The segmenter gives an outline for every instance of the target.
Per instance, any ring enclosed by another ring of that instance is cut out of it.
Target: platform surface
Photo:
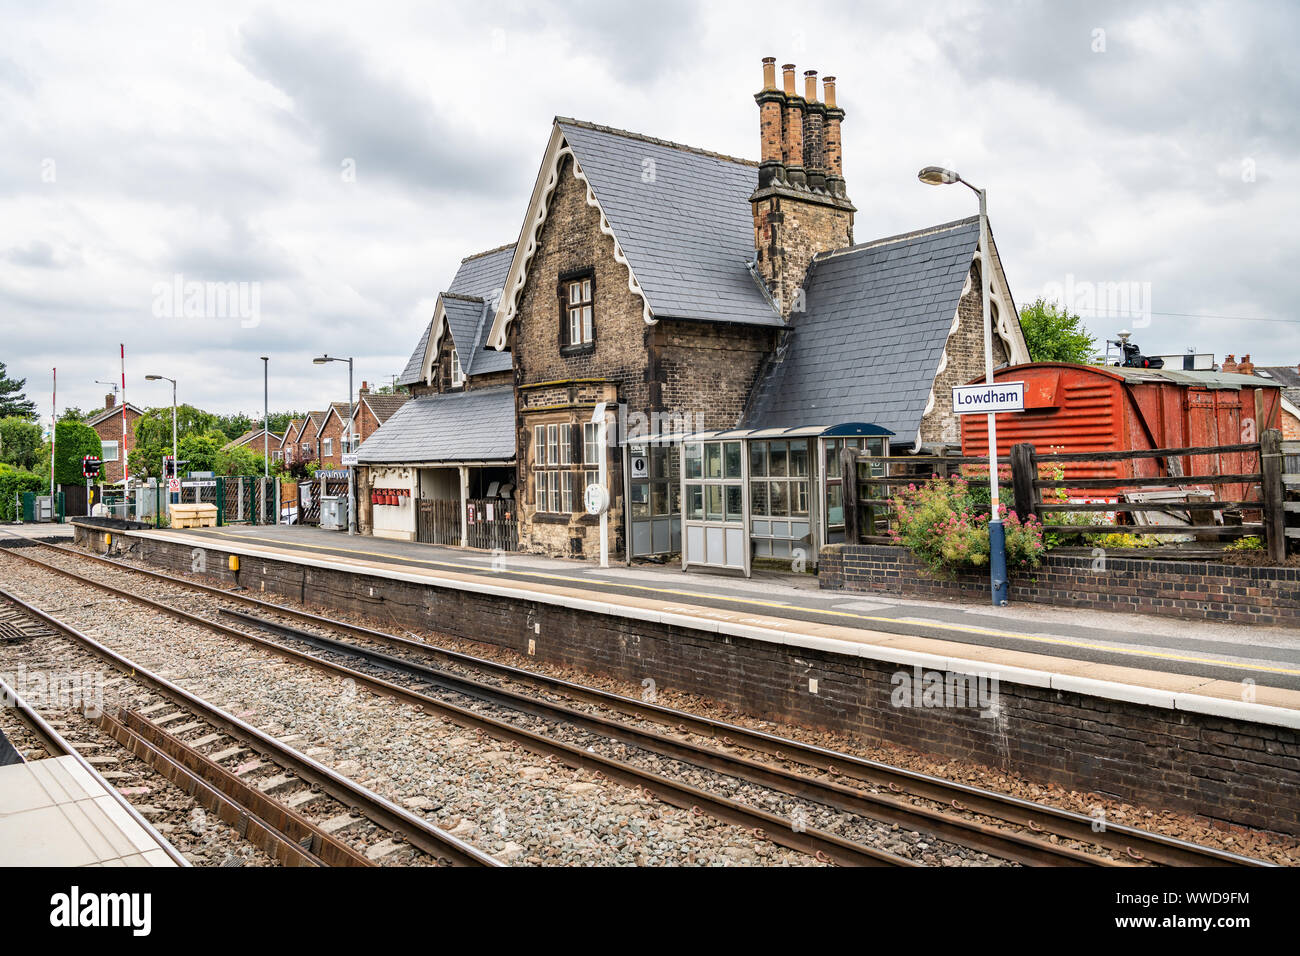
[[[780,642],[826,647],[847,642],[878,649],[885,656],[930,655],[1012,671],[1025,670],[1144,688],[1164,694],[1195,694],[1223,700],[1300,710],[1300,630],[1193,621],[1155,616],[1026,605],[1004,607],[906,599],[894,595],[821,590],[814,576],[757,571],[752,579],[714,572],[682,572],[677,565],[642,564],[601,569],[590,563],[520,554],[500,554],[346,534],[296,526],[229,527],[130,533],[166,539],[205,542],[218,549],[380,574],[409,576],[449,585],[516,586],[522,591],[595,602],[609,612],[643,616],[650,612],[696,619],[713,629],[774,631],[787,637]]]
[[[123,866],[170,867],[176,865],[152,835],[125,811],[119,802],[70,756],[0,767],[0,866]]]

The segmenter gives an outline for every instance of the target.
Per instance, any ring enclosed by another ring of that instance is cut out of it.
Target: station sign
[[[318,479],[322,478],[329,479],[347,479],[350,473],[346,470],[329,469],[331,470],[320,469],[316,472],[314,477]]]
[[[354,453],[346,453],[341,455],[341,462],[344,467],[354,467],[358,465],[358,454]]]
[[[953,387],[952,400],[954,414],[961,415],[1024,411],[1024,381],[1015,381]]]

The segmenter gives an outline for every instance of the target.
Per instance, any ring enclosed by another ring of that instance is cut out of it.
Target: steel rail
[[[445,717],[458,724],[516,744],[541,755],[556,759],[575,769],[595,770],[604,776],[695,813],[705,812],[721,821],[745,828],[774,843],[843,865],[892,866],[919,866],[914,861],[811,827],[792,827],[791,820],[634,766],[463,708],[261,637],[23,555],[17,555],[25,561],[199,627],[206,628],[336,676],[347,678],[380,694],[392,697]],[[70,627],[37,610],[38,615],[61,630]],[[81,639],[116,657],[120,656],[77,631]],[[24,602],[0,588],[0,595],[27,606]],[[167,681],[168,686],[182,694],[189,694]],[[265,739],[259,730],[247,728]],[[227,714],[227,720],[239,720]]]
[[[1,587],[0,597],[21,608],[132,677],[147,684],[172,701],[201,715],[210,723],[237,738],[243,738],[250,746],[353,809],[361,811],[370,819],[428,853],[458,865],[502,866],[500,862],[452,835],[225,711],[131,660]],[[148,601],[102,584],[96,586],[136,601]],[[22,556],[26,560],[51,570],[59,570],[34,559]],[[92,584],[96,583],[64,570],[65,575]]]
[[[896,796],[867,792],[838,782],[821,780],[687,741],[678,740],[610,719],[429,667],[414,661],[226,609],[222,613],[321,648],[361,658],[379,667],[410,675],[441,688],[539,717],[558,720],[611,739],[857,815],[918,830],[1022,864],[1099,866],[1116,865],[1112,860],[925,807],[915,806]]]
[[[87,759],[10,686],[0,679],[0,700],[15,709],[25,723],[52,756],[66,756],[71,758],[101,786],[118,805],[122,807],[129,817],[153,838],[163,852],[180,867],[191,867],[189,861],[145,819],[125,797],[101,775]]]
[[[395,634],[331,618],[145,568],[131,566],[85,551],[40,541],[39,546],[269,612],[430,655],[555,692],[595,705],[608,707],[636,719],[646,719],[717,740],[728,746],[738,745],[774,758],[886,790],[899,798],[916,797],[979,814],[1026,829],[1035,834],[1051,834],[1104,848],[1127,860],[1173,866],[1273,866],[1271,863],[1126,825],[1101,821],[1091,816],[911,770],[599,689]],[[54,570],[63,570],[25,555],[17,555],[27,561]]]

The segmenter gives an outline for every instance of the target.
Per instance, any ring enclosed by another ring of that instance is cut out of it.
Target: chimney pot
[[[782,66],[784,92],[789,96],[796,96],[796,67],[794,63],[789,63]]]
[[[809,70],[805,72],[805,99],[810,103],[818,102],[817,93],[817,71],[813,70]]]
[[[776,90],[775,67],[775,57],[769,57],[762,58],[763,70],[763,90]]]
[[[832,108],[836,108],[836,98],[835,89],[836,77],[832,76],[823,77],[824,101],[827,107]]]

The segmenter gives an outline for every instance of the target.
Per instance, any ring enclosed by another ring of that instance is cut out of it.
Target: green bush
[[[79,421],[58,421],[55,431],[55,455],[54,476],[56,484],[84,484],[83,463],[84,456],[91,455],[102,458],[102,445],[99,435],[90,427]]]
[[[26,492],[48,492],[48,485],[42,477],[32,472],[16,469],[6,464],[0,463],[0,521],[7,522],[15,521],[20,514],[16,509],[16,496]]]
[[[933,573],[948,576],[961,569],[987,567],[989,560],[989,515],[976,512],[978,493],[973,493],[971,483],[961,476],[946,479],[936,478],[918,485],[912,484],[891,499],[895,526],[889,531],[893,540],[906,547]],[[1007,511],[1003,518],[1008,568],[1038,567],[1045,550],[1040,522],[1032,516],[1022,522],[1014,511]]]
[[[1224,550],[1231,552],[1261,552],[1265,550],[1265,545],[1263,539],[1257,536],[1247,536],[1238,539],[1225,546]]]

